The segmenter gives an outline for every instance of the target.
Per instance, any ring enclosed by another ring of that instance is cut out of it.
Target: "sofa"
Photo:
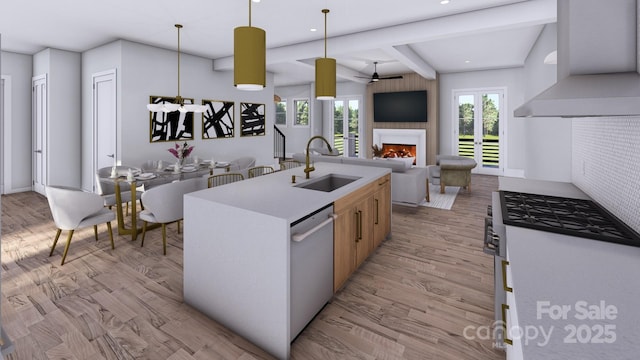
[[[428,176],[427,167],[412,167],[413,158],[399,159],[368,159],[337,156],[315,155],[310,155],[310,162],[328,162],[362,166],[368,166],[385,167],[391,169],[391,199],[393,203],[401,204],[405,204],[417,206],[426,199],[427,193],[426,189]],[[294,160],[300,161],[304,164],[306,160],[304,153],[297,153],[292,156]]]
[[[445,186],[458,186],[463,187],[469,191],[471,190],[471,170],[477,166],[476,161],[467,157],[452,155],[437,155],[436,160],[436,165],[427,165],[429,182],[434,185],[440,185],[440,193],[444,193]]]

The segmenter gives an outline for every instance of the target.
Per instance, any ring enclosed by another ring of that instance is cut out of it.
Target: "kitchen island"
[[[185,195],[184,226],[184,298],[186,302],[280,359],[289,358],[290,343],[297,333],[291,329],[292,289],[292,245],[292,226],[317,211],[374,186],[382,178],[389,179],[390,169],[383,168],[324,163],[317,163],[308,180],[304,179],[303,167],[291,169]],[[358,179],[335,190],[327,192],[298,187],[308,182],[312,182],[330,174]],[[387,211],[375,211],[376,221],[385,218],[390,221],[390,206]],[[333,261],[326,265],[326,273],[333,277]],[[305,284],[309,291],[315,291],[314,284]],[[293,175],[297,184],[291,184]]]

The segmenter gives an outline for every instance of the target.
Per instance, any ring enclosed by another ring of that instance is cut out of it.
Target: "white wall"
[[[506,152],[505,174],[517,173],[524,168],[525,156],[522,144],[525,136],[523,120],[513,117],[513,109],[523,103],[524,98],[523,85],[523,73],[522,68],[510,68],[506,69],[441,74],[439,76],[439,111],[440,115],[439,134],[439,154],[452,154],[455,145],[453,135],[457,122],[456,116],[454,112],[453,95],[453,90],[491,88],[502,87],[506,88],[506,94],[505,115],[507,119],[507,136],[505,140]]]
[[[138,167],[147,160],[161,160],[171,162],[176,161],[167,150],[175,144],[171,142],[150,143],[150,123],[149,112],[146,108],[150,95],[177,96],[177,52],[153,47],[128,41],[119,41],[86,52],[83,59],[83,104],[84,124],[91,124],[91,73],[116,68],[118,85],[118,137],[117,150],[119,154],[119,163]],[[233,85],[233,72],[213,72],[211,59],[181,53],[180,95],[186,98],[194,98],[195,103],[201,103],[201,99],[235,101],[235,137],[230,139],[202,140],[202,114],[194,114],[194,139],[188,141],[190,145],[195,145],[194,154],[202,158],[215,158],[221,160],[230,160],[243,156],[255,156],[257,164],[273,164],[273,126],[275,114],[275,106],[273,100],[273,74],[267,74],[267,87],[261,91],[239,91]],[[240,137],[240,102],[259,103],[265,104],[266,136]],[[83,187],[90,188],[93,177],[90,167],[85,166],[91,160],[83,159]],[[90,143],[84,142],[83,149],[90,152]]]
[[[31,116],[31,98],[32,56],[2,51],[0,53],[2,65],[2,75],[11,76],[11,117],[6,119],[5,130],[10,130],[9,136],[11,143],[6,145],[11,145],[11,158],[5,171],[9,173],[10,181],[5,187],[5,193],[31,190],[32,179]]]
[[[573,119],[573,144],[572,151],[573,163],[571,169],[571,181],[583,190],[597,202],[619,218],[636,231],[640,233],[640,116],[611,118],[603,117]]]
[[[569,182],[571,178],[571,120],[562,118],[524,118],[526,136],[522,142],[525,153],[525,163],[524,174],[526,178]],[[557,25],[548,23],[543,30],[526,60],[524,70],[524,78],[523,82],[525,97],[528,100],[554,84],[557,77],[557,66],[544,64],[544,58],[557,47]]]

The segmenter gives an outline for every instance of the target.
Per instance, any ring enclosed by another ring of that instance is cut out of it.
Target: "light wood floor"
[[[153,230],[145,240],[145,247],[122,236],[116,236],[116,249],[111,251],[105,225],[100,226],[99,241],[94,242],[92,228],[75,233],[65,266],[59,265],[64,244],[59,244],[53,257],[47,257],[55,230],[45,198],[32,192],[2,196],[2,242],[1,247],[2,281],[1,315],[4,328],[17,347],[10,359],[270,359],[268,354],[182,302],[182,234],[177,234],[175,224],[168,229],[168,256],[162,256],[160,229]],[[473,175],[473,193],[461,190],[451,211],[427,208],[393,207],[392,236],[379,247],[292,345],[292,359],[504,359],[504,353],[493,349],[491,341],[467,340],[462,333],[466,326],[489,326],[493,320],[493,258],[482,253],[483,221],[491,192],[497,188],[496,177]]]

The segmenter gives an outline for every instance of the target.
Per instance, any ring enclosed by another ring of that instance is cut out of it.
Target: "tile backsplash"
[[[572,182],[608,210],[640,234],[640,117],[632,117],[601,117],[573,119],[572,128]]]

